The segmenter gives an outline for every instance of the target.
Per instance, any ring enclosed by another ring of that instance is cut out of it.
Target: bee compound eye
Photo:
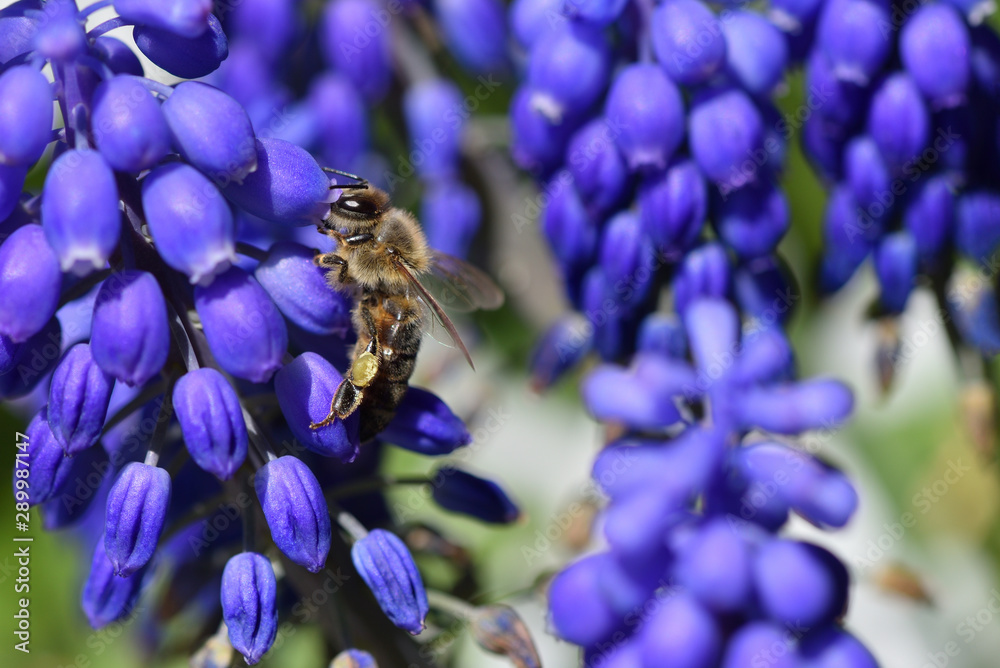
[[[375,202],[369,198],[354,196],[347,196],[339,198],[336,203],[339,209],[349,212],[364,215],[375,215],[378,211],[377,206]]]

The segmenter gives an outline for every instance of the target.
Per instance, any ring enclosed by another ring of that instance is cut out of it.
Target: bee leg
[[[329,414],[320,422],[310,424],[310,429],[315,430],[328,425],[337,419],[345,419],[356,411],[362,403],[365,388],[373,381],[378,372],[382,358],[377,329],[373,318],[368,308],[362,305],[360,314],[369,331],[370,340],[364,351],[355,358],[348,373],[338,386],[332,401]]]

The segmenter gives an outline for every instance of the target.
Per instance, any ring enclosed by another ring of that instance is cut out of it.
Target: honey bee
[[[352,292],[356,302],[351,318],[358,337],[351,364],[332,399],[330,411],[326,419],[309,425],[315,430],[359,411],[362,443],[377,435],[391,420],[408,387],[425,328],[434,322],[441,325],[472,366],[472,360],[453,324],[432,292],[443,302],[462,310],[495,309],[503,305],[503,293],[487,275],[460,259],[430,249],[420,225],[411,213],[392,206],[389,196],[360,177],[336,170],[326,170],[355,180],[351,183],[330,186],[343,192],[331,206],[329,215],[316,229],[336,240],[336,250],[315,256],[316,265],[330,270],[326,276],[332,288]]]

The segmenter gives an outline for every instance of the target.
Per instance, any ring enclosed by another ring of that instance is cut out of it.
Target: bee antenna
[[[330,189],[367,189],[369,184],[367,180],[357,175],[343,171],[327,167],[322,167],[322,171],[348,177],[356,182],[352,184],[331,184]]]

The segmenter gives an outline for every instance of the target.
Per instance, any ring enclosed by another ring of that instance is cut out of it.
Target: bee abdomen
[[[365,390],[360,410],[361,414],[360,434],[362,442],[366,442],[383,430],[394,417],[398,406],[408,389],[408,382],[413,372],[421,340],[421,333],[417,321],[404,324],[396,330],[389,345],[383,345],[383,361],[378,374],[372,382]]]

